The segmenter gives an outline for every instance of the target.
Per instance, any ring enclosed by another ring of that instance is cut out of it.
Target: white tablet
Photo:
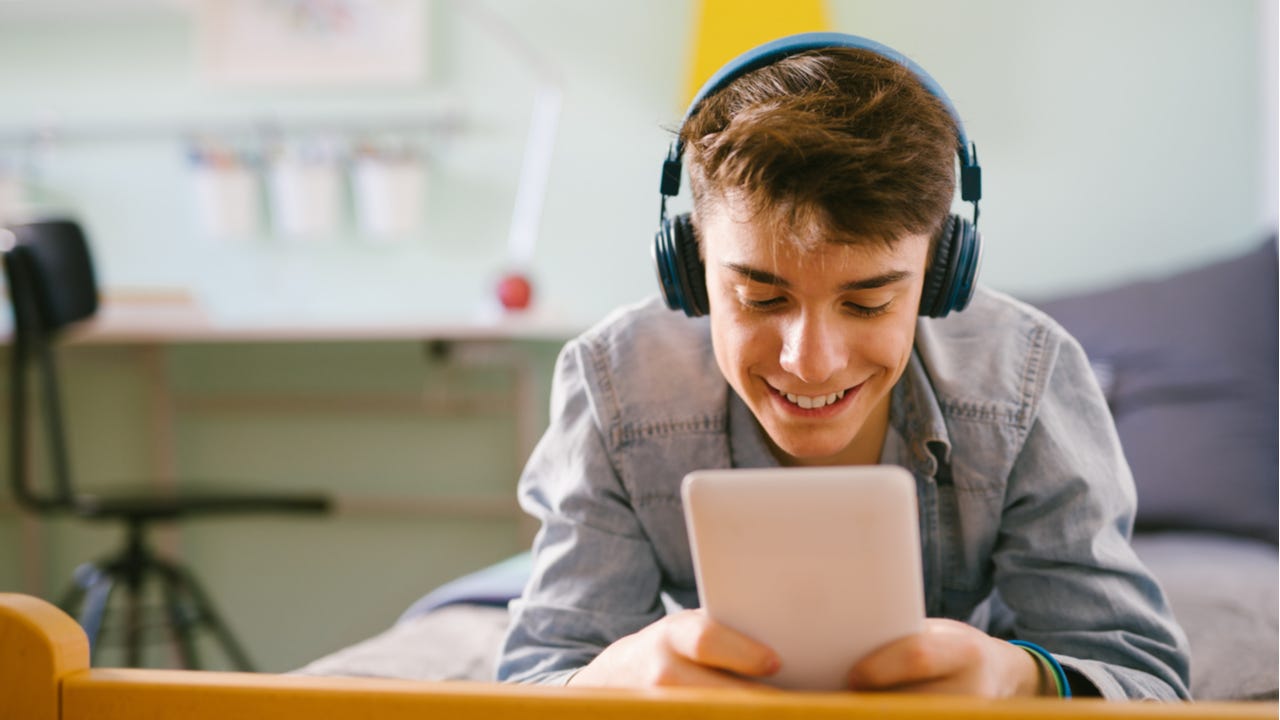
[[[682,491],[701,605],[712,618],[772,647],[782,660],[779,672],[764,681],[779,687],[810,690],[845,690],[848,671],[864,655],[889,641],[922,631],[925,614],[915,483],[908,471],[896,466],[847,467],[751,469],[698,471],[685,476]]]

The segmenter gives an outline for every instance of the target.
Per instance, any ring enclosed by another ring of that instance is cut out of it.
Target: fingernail
[[[766,668],[765,673],[768,675],[772,675],[779,671],[781,667],[781,663],[779,658],[775,657],[769,660],[766,664]]]

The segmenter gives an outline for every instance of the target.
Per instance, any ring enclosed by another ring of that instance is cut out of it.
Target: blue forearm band
[[[1032,642],[1021,640],[1010,640],[1011,644],[1021,647],[1030,653],[1049,670],[1057,687],[1059,697],[1066,698],[1071,698],[1071,690],[1064,670],[1059,662],[1047,650]]]

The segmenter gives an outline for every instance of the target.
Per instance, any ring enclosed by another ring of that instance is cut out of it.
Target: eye
[[[743,305],[750,309],[757,310],[768,310],[780,307],[786,299],[780,296],[761,300],[751,299],[743,297],[739,299]]]
[[[892,303],[892,301],[873,307],[850,302],[845,304],[849,311],[858,316],[868,318],[875,317],[881,315],[887,311]]]

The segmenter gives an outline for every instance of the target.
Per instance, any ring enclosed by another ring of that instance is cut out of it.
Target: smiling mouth
[[[833,404],[844,397],[846,391],[843,390],[829,395],[809,396],[798,395],[790,393],[781,393],[787,400],[803,409],[818,409],[830,404]]]
[[[811,396],[784,392],[770,386],[771,390],[779,397],[796,407],[805,410],[818,410],[836,404],[845,398],[846,394],[858,387],[856,386],[828,394]]]

